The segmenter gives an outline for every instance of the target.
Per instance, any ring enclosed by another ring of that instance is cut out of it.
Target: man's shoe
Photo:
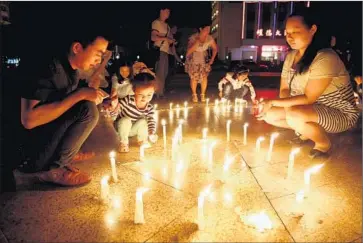
[[[49,170],[44,172],[39,172],[37,177],[41,182],[45,182],[52,183],[63,186],[78,186],[86,184],[91,181],[91,177],[86,173],[81,171],[77,168],[68,165],[63,167]]]
[[[312,159],[329,159],[331,155],[331,151],[328,150],[327,152],[323,152],[319,150],[315,149],[312,149],[309,154],[309,157]]]

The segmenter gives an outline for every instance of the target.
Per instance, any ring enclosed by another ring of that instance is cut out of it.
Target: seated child
[[[155,133],[156,129],[156,123],[154,117],[154,106],[150,102],[153,96],[155,89],[155,77],[148,73],[139,73],[134,77],[133,84],[133,90],[134,94],[125,96],[125,97],[119,100],[120,112],[115,122],[117,132],[120,139],[120,143],[118,151],[124,153],[129,151],[129,137],[137,136],[138,144],[141,145],[147,143],[149,139],[152,143],[156,142],[158,137]]]
[[[255,103],[256,94],[251,82],[248,77],[249,70],[244,66],[238,65],[231,70],[231,72],[227,72],[225,77],[220,81],[218,85],[219,93],[219,97],[229,100],[236,98],[242,99],[245,97],[249,89],[252,102]]]

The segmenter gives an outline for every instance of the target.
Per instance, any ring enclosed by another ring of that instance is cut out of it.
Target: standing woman
[[[330,38],[326,38],[323,34],[323,30],[318,23],[319,16],[306,9],[299,12],[296,12],[289,16],[286,23],[286,39],[292,50],[287,56],[285,60],[281,76],[280,93],[279,98],[265,101],[262,111],[257,118],[275,126],[293,129],[299,137],[300,142],[310,139],[316,144],[310,152],[310,158],[325,158],[330,157],[331,147],[331,142],[327,134],[344,132],[353,127],[357,121],[359,116],[359,112],[355,102],[352,86],[350,82],[349,75],[343,63],[336,52],[330,48]]]
[[[204,25],[199,29],[199,33],[194,34],[189,38],[188,49],[186,54],[186,58],[185,70],[188,74],[190,78],[190,84],[192,92],[192,98],[193,102],[198,103],[198,97],[196,91],[198,82],[201,84],[201,93],[200,97],[202,102],[205,102],[205,93],[207,88],[209,71],[211,71],[211,67],[217,54],[217,45],[213,37],[209,35],[210,31],[210,25]],[[206,61],[207,56],[207,52],[208,48],[212,48],[212,56],[209,62]]]

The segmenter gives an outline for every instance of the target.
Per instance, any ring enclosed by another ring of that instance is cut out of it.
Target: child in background
[[[124,153],[129,152],[129,137],[137,137],[138,144],[141,145],[148,143],[148,139],[154,144],[158,138],[155,133],[156,129],[156,123],[154,117],[154,106],[150,102],[155,91],[155,77],[148,73],[139,73],[134,77],[133,84],[133,90],[134,94],[128,95],[121,99],[119,103],[120,107],[120,112],[116,122],[116,127],[120,140],[120,144],[118,150],[119,152]]]
[[[227,72],[225,77],[220,81],[218,85],[219,93],[219,97],[229,100],[236,98],[243,99],[247,94],[249,90],[252,102],[255,103],[256,94],[251,82],[248,77],[249,70],[244,66],[237,65],[237,66],[233,68],[230,72]]]
[[[115,99],[115,97],[119,98],[120,99],[124,98],[125,96],[134,94],[132,89],[131,78],[132,74],[131,70],[131,66],[128,62],[123,62],[119,67],[115,74],[112,77],[111,99]]]

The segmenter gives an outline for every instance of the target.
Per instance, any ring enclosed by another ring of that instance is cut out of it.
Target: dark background
[[[94,26],[100,27],[107,31],[115,43],[133,49],[143,49],[150,35],[151,22],[158,17],[160,6],[168,6],[171,10],[171,18],[167,21],[180,27],[197,27],[206,22],[210,22],[211,16],[211,2],[204,2],[11,2],[10,7],[10,17],[11,25],[3,27],[3,53],[10,56],[19,56],[30,49],[38,48],[40,53],[43,46],[55,46],[61,38],[72,33],[71,29]],[[311,1],[311,8],[317,9],[321,14],[321,18],[330,30],[332,34],[337,36],[337,45],[343,49],[347,48],[347,41],[349,41],[354,53],[359,53],[359,60],[361,59],[362,37],[362,2],[319,2]]]

